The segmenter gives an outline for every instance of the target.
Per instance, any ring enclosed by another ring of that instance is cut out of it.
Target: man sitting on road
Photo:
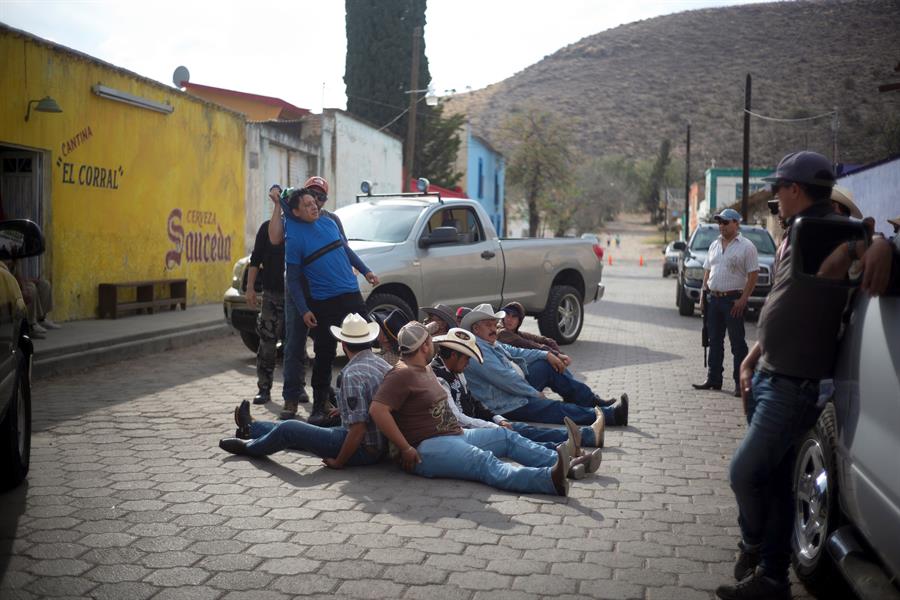
[[[431,366],[448,395],[448,403],[463,428],[470,429],[504,427],[553,451],[559,444],[568,444],[573,459],[569,474],[569,478],[580,479],[587,473],[593,473],[599,468],[602,457],[600,449],[583,453],[580,445],[597,446],[602,445],[604,420],[601,412],[597,408],[598,417],[592,426],[579,428],[571,419],[565,418],[567,430],[536,427],[522,423],[510,423],[501,415],[496,415],[473,397],[469,391],[463,372],[471,358],[483,362],[483,356],[473,334],[460,328],[451,328],[446,335],[433,338],[433,342],[439,347],[438,354],[432,361]]]
[[[437,304],[432,307],[426,307],[421,309],[427,316],[424,323],[430,334],[434,336],[446,334],[449,329],[457,326],[453,310],[448,306],[443,304]]]
[[[250,413],[250,403],[244,400],[235,410],[235,419],[238,429],[234,438],[223,438],[219,443],[221,448],[231,453],[259,457],[287,449],[306,451],[322,457],[325,465],[333,469],[377,463],[385,455],[386,442],[369,417],[370,403],[385,374],[390,370],[390,366],[371,352],[371,342],[378,336],[378,326],[374,323],[368,323],[356,313],[345,316],[341,328],[331,327],[331,334],[341,342],[343,350],[349,360],[342,372],[341,383],[337,395],[338,408],[342,425],[338,428],[319,427],[299,420],[288,420],[277,423],[252,420]]]
[[[557,448],[555,460],[548,460],[545,449],[505,428],[463,430],[448,404],[446,392],[429,366],[433,351],[431,336],[421,323],[412,322],[401,328],[398,338],[402,359],[385,377],[374,398],[370,411],[373,420],[385,436],[399,449],[399,463],[404,470],[429,478],[442,477],[479,481],[500,489],[516,492],[567,495],[571,453],[565,444]],[[500,458],[510,458],[525,466],[518,466],[504,462]]]
[[[613,407],[601,406],[605,403],[585,384],[576,380],[559,357],[550,352],[512,347],[497,341],[497,321],[506,315],[503,311],[495,313],[489,304],[481,304],[463,318],[462,327],[477,335],[477,342],[484,355],[484,363],[470,362],[466,370],[466,375],[474,395],[490,409],[516,421],[562,424],[567,416],[580,425],[589,425],[597,419],[594,408],[600,406],[608,426],[626,426],[628,422],[628,395],[623,393],[618,404]],[[547,399],[542,392],[547,386],[564,398],[562,402]]]

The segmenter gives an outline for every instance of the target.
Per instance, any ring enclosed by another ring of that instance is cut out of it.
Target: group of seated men
[[[552,340],[518,331],[525,313],[520,304],[513,303],[496,313],[488,303],[454,313],[443,304],[424,310],[430,315],[426,323],[408,322],[400,311],[374,317],[371,323],[357,313],[347,314],[340,327],[330,326],[330,333],[340,344],[349,361],[339,376],[335,413],[341,420],[337,427],[323,427],[297,420],[271,422],[252,419],[248,400],[234,409],[236,436],[220,440],[219,447],[231,453],[257,457],[288,449],[314,453],[330,469],[373,464],[389,456],[408,472],[427,477],[473,480],[512,492],[568,495],[568,479],[580,479],[600,468],[605,425],[628,425],[628,395],[623,393],[618,402],[600,398],[566,369],[572,360],[560,351]],[[542,390],[548,387],[561,396],[562,402],[546,398]],[[524,421],[566,425],[562,428],[536,427]],[[498,341],[498,320],[505,322],[499,335],[517,346]],[[381,358],[372,351],[373,345],[382,349]]]

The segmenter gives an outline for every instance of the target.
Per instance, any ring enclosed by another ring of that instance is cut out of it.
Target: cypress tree
[[[408,122],[409,94],[404,93],[411,89],[412,39],[414,27],[425,27],[426,0],[345,0],[347,44],[344,81],[346,86],[348,112],[366,120],[377,127],[384,127],[406,141]],[[427,106],[424,101],[417,105],[416,143],[412,177],[428,177],[435,184],[448,187],[456,185],[462,175],[454,170],[460,142],[457,131],[464,121],[464,117],[443,118],[443,111]],[[417,89],[427,89],[431,80],[423,35],[419,42],[419,69]]]

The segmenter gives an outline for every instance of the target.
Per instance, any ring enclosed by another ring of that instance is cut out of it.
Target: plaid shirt
[[[353,357],[342,371],[337,396],[338,407],[340,411],[342,425],[345,429],[356,423],[366,423],[366,432],[361,444],[374,454],[380,454],[386,446],[385,439],[370,418],[369,409],[372,400],[385,375],[392,367],[370,350],[364,350]]]

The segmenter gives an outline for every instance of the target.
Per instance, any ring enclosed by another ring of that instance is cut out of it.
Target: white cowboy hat
[[[832,189],[830,199],[842,205],[848,209],[852,218],[862,219],[862,214],[860,210],[854,202],[852,194],[850,191],[835,185]]]
[[[506,315],[505,311],[499,311],[495,313],[492,306],[486,302],[477,306],[470,312],[465,315],[462,320],[460,325],[464,329],[471,331],[472,326],[476,323],[483,320],[500,319],[504,318]]]
[[[450,329],[445,335],[433,337],[433,342],[438,345],[459,352],[477,360],[479,363],[483,363],[483,355],[481,349],[477,346],[475,335],[461,328],[456,327]]]
[[[350,313],[344,319],[340,328],[333,326],[330,327],[331,334],[339,340],[352,344],[364,344],[372,342],[378,337],[379,327],[377,323],[367,321],[357,313]]]

